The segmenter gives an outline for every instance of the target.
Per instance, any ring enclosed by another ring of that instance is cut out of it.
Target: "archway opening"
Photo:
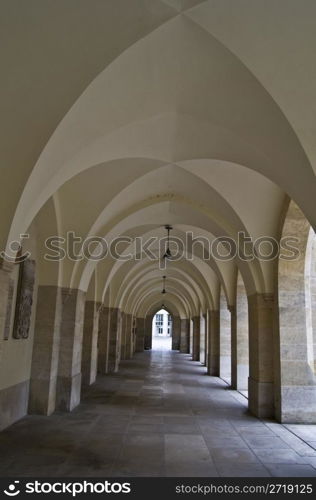
[[[233,386],[246,397],[248,397],[249,360],[249,321],[248,300],[245,285],[242,277],[239,271],[237,281],[236,308],[237,312],[236,345],[236,365],[234,377],[234,382]]]
[[[171,350],[172,348],[173,319],[171,314],[165,309],[160,309],[154,316],[152,322],[152,350]]]
[[[315,365],[315,338],[314,334],[315,306],[315,234],[304,214],[295,203],[291,200],[285,219],[282,234],[283,239],[295,236],[297,252],[292,255],[280,255],[278,275],[280,355],[279,378],[279,385],[276,392],[276,405],[277,417],[281,422],[290,423],[306,423],[310,424],[316,422],[316,388]]]
[[[307,359],[312,371],[316,374],[316,234],[312,227],[310,227],[307,243],[305,262],[305,288],[306,302],[305,306],[306,314],[307,348]]]

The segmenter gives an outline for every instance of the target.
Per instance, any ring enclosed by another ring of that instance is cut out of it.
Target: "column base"
[[[302,424],[316,424],[316,386],[283,386],[281,390],[281,408],[277,416],[278,420],[283,423]]]
[[[108,363],[108,368],[106,373],[117,373],[119,369],[119,364],[117,360],[110,360],[109,358]]]
[[[35,414],[48,416],[52,414],[55,410],[56,404],[56,393],[57,377],[50,379],[35,379],[30,381],[30,393],[29,406],[28,410],[30,414]]]
[[[271,382],[258,382],[250,377],[248,378],[249,404],[249,409],[252,414],[259,418],[273,418],[275,413],[274,408],[274,384]]]
[[[207,372],[209,375],[219,377],[219,359],[217,355],[213,356],[211,356],[213,355],[209,356],[208,368]]]
[[[62,411],[72,411],[75,407],[79,405],[80,401],[81,391],[81,373],[80,373],[71,377],[58,377],[57,386],[57,408]]]
[[[180,349],[180,353],[187,354],[189,354],[189,347],[187,346],[181,346]]]

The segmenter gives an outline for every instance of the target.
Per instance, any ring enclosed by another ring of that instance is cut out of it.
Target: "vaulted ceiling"
[[[40,282],[48,284],[56,280],[62,286],[80,287],[99,300],[104,300],[129,312],[145,314],[161,303],[161,276],[167,272],[169,289],[167,301],[183,316],[195,314],[207,307],[218,308],[220,286],[224,290],[228,303],[233,303],[237,268],[241,271],[248,293],[272,291],[274,266],[269,263],[205,260],[196,248],[191,259],[168,263],[167,271],[160,269],[157,262],[144,258],[126,262],[108,257],[101,262],[64,260],[56,266],[43,262],[42,240],[53,234],[63,237],[70,230],[80,236],[101,236],[110,239],[118,235],[151,237],[165,235],[164,224],[173,224],[175,236],[183,237],[186,231],[192,231],[195,237],[204,236],[211,241],[220,235],[235,238],[239,230],[255,238],[265,235],[277,237],[284,201],[288,196],[298,204],[311,224],[316,227],[315,201],[316,197],[316,61],[316,3],[312,0],[133,0],[3,0],[1,4],[0,29],[2,36],[0,51],[3,75],[0,92],[1,110],[1,213],[0,232],[2,248],[29,230],[37,236],[40,276]]]

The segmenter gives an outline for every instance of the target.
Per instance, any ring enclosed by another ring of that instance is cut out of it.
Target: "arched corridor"
[[[0,467],[0,475],[42,477],[46,476],[68,477],[131,477],[135,476],[192,477],[226,477],[315,476],[316,448],[315,431],[307,426],[280,425],[269,420],[260,420],[247,412],[247,399],[231,389],[219,378],[205,376],[205,369],[197,362],[192,362],[190,356],[163,349],[139,353],[131,360],[122,362],[119,373],[111,376],[100,376],[95,384],[84,392],[81,403],[71,414],[57,412],[49,419],[39,416],[26,417],[0,435],[0,450],[3,457]]]
[[[316,471],[316,177],[316,102],[315,33],[316,5],[314,0],[72,0],[63,3],[47,0],[3,0],[0,15],[2,82],[0,93],[1,110],[0,283],[0,447],[11,450],[0,464],[1,473],[53,475],[58,463],[60,475],[137,475],[173,476],[315,475]]]

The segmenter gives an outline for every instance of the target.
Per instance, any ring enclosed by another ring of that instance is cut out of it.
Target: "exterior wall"
[[[13,326],[14,322],[16,294],[19,270],[19,266],[2,261],[0,261],[0,430],[4,429],[27,414],[31,368],[32,353],[34,334],[35,314],[37,298],[37,283],[35,282],[33,294],[33,303],[31,311],[31,322],[28,337],[19,339],[13,338]],[[10,294],[10,279],[14,285],[13,294]]]
[[[152,322],[150,328],[150,336],[152,332],[154,336],[158,335],[169,336],[171,333],[168,332],[168,322],[169,314],[167,310],[163,309],[160,309],[156,314],[151,316],[152,320]],[[159,333],[156,323],[155,319],[157,314],[161,314],[163,319],[162,326],[162,333]],[[171,314],[171,316],[173,322],[173,317]],[[148,332],[146,332],[146,335],[148,335]],[[173,324],[172,327],[173,329]]]

